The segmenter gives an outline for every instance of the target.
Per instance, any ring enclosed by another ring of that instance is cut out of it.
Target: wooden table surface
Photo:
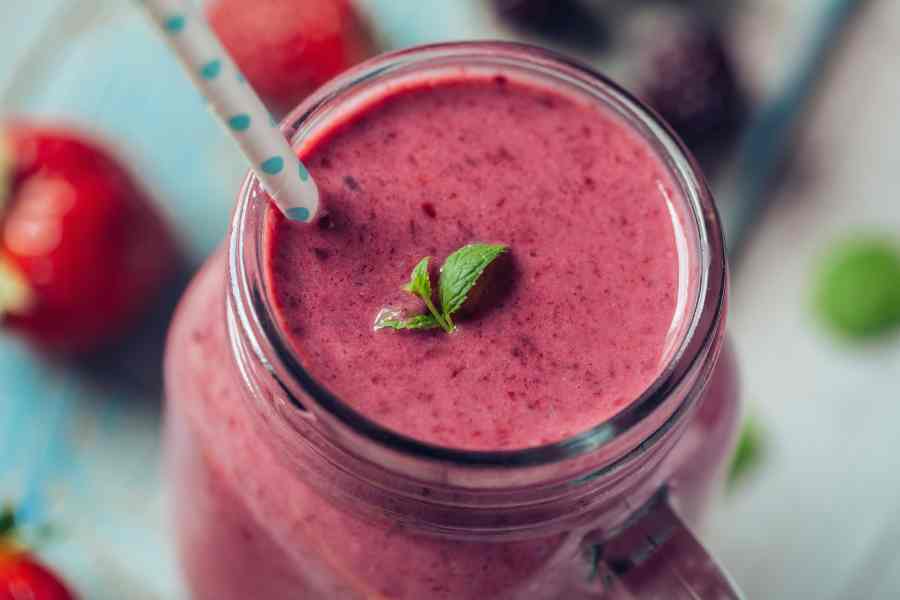
[[[740,488],[717,504],[704,537],[752,598],[893,598],[900,594],[900,455],[896,423],[900,423],[900,339],[860,348],[836,343],[819,329],[809,311],[810,276],[816,259],[834,238],[857,228],[900,231],[900,117],[900,1],[874,0],[854,28],[810,111],[789,172],[734,278],[730,327],[742,368],[742,390],[750,410],[763,420],[769,440],[765,464]],[[183,598],[169,543],[159,465],[160,397],[154,386],[140,388],[84,375],[83,371],[40,361],[14,339],[0,338],[0,498],[17,500],[28,522],[52,521],[57,527],[40,552],[90,600]],[[118,0],[79,0],[62,27],[59,16],[75,0],[6,0],[0,35],[0,99],[4,113],[38,115],[88,125],[121,150],[174,219],[195,263],[208,253],[222,236],[243,166],[166,50],[129,5]],[[822,0],[760,0],[746,4],[737,32],[747,77],[759,98],[782,86]],[[429,41],[511,35],[489,19],[479,0],[366,0],[361,3],[379,18],[379,31],[388,45],[400,46]],[[159,366],[139,354],[128,368],[155,372]]]

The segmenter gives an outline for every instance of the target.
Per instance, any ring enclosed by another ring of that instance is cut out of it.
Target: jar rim
[[[283,131],[296,143],[298,134],[318,114],[342,100],[359,85],[371,83],[405,69],[486,60],[495,65],[526,66],[570,80],[598,91],[645,128],[644,135],[666,153],[667,165],[675,182],[682,188],[682,194],[697,235],[698,288],[689,323],[677,347],[655,380],[632,402],[615,415],[585,431],[550,444],[509,450],[468,450],[424,442],[381,425],[349,405],[322,385],[306,370],[276,322],[264,277],[254,277],[251,273],[262,273],[261,230],[248,231],[247,217],[254,204],[264,202],[257,179],[249,173],[239,195],[228,247],[229,304],[237,314],[236,320],[258,358],[263,361],[287,393],[294,410],[309,411],[328,420],[330,426],[404,456],[463,467],[510,468],[553,464],[597,451],[632,433],[668,404],[668,412],[639,437],[638,445],[643,447],[673,426],[699,394],[687,393],[673,406],[668,401],[705,362],[713,362],[725,314],[727,274],[723,235],[711,193],[694,159],[676,135],[659,117],[620,86],[589,67],[574,60],[539,47],[509,42],[457,42],[422,46],[384,54],[359,65],[324,86],[293,110],[282,123]],[[313,404],[299,400],[301,395]]]

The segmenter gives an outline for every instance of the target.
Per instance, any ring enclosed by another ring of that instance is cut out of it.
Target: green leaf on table
[[[731,487],[747,474],[756,468],[760,463],[764,454],[764,437],[762,429],[758,422],[753,418],[747,418],[741,430],[739,440],[733,456],[728,475],[728,482]]]
[[[900,249],[896,243],[884,237],[870,235],[853,238],[837,243],[822,260],[816,283],[814,295],[816,309],[823,321],[833,330],[850,338],[865,338],[882,334],[900,326]]]
[[[403,290],[420,298],[425,304],[434,320],[437,324],[448,332],[452,330],[447,321],[442,318],[442,316],[433,303],[429,266],[430,257],[425,257],[417,263],[411,274],[409,283],[403,286]],[[417,321],[418,327],[399,326],[401,322],[396,323],[395,329],[410,329],[415,328],[420,329],[425,327],[425,321]]]

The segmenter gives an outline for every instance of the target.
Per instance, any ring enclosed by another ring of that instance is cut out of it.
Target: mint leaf
[[[404,286],[403,290],[424,299],[425,298],[431,299],[432,295],[432,291],[429,270],[429,263],[430,257],[425,257],[415,266],[411,274],[409,283]]]
[[[455,328],[450,317],[462,307],[472,289],[487,267],[497,258],[507,250],[506,245],[476,244],[469,244],[452,253],[445,261],[441,268],[439,283],[439,295],[444,318],[450,327],[451,332]]]
[[[393,310],[385,309],[380,312],[375,322],[375,330],[387,328],[397,330],[411,329],[413,330],[417,329],[421,330],[437,328],[442,326],[433,315],[429,314],[416,315],[408,318],[402,318],[398,312]]]
[[[403,290],[419,297],[426,305],[437,324],[448,332],[452,331],[449,321],[445,320],[435,306],[433,302],[429,268],[430,257],[425,257],[415,266],[411,274],[409,283],[404,286]]]
[[[389,308],[382,309],[376,317],[374,329],[429,329],[440,327],[450,334],[456,329],[450,316],[461,308],[487,267],[508,248],[504,245],[478,244],[468,244],[448,256],[441,268],[439,283],[439,293],[442,310],[438,311],[433,299],[433,291],[429,268],[430,257],[422,258],[412,270],[409,281],[402,289],[422,300],[430,314],[423,314],[405,318],[402,312]]]

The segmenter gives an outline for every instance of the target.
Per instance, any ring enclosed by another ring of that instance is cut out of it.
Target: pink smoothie
[[[657,377],[675,309],[678,275],[673,223],[666,201],[677,194],[663,165],[645,141],[611,112],[560,93],[497,77],[422,83],[362,108],[304,149],[304,157],[321,190],[326,218],[315,229],[291,223],[272,210],[267,243],[271,287],[279,316],[307,370],[333,393],[379,423],[420,440],[467,449],[511,449],[555,442],[596,425],[628,405]],[[415,263],[428,254],[437,265],[455,249],[472,242],[498,242],[509,246],[509,257],[486,283],[491,293],[453,333],[372,330],[377,312],[387,306],[419,311],[425,307],[400,290]]]
[[[552,442],[592,427],[628,405],[655,378],[668,354],[679,276],[672,210],[684,202],[660,159],[643,139],[612,113],[551,88],[487,77],[422,83],[365,105],[306,144],[302,153],[320,187],[327,218],[314,227],[289,224],[269,209],[264,237],[265,276],[280,325],[306,369],[337,396],[380,424],[422,440],[461,448],[510,449]],[[292,409],[252,356],[240,362],[242,336],[228,327],[226,255],[220,251],[195,279],[172,326],[166,358],[167,447],[180,557],[193,598],[222,600],[574,600],[591,575],[584,534],[595,527],[538,530],[519,537],[436,536],[412,520],[401,524],[377,487],[346,487],[341,453],[327,454],[281,417]],[[618,472],[601,494],[609,511],[628,515],[664,484],[691,523],[718,478],[734,432],[737,412],[730,362],[724,362],[695,412],[682,415],[683,435],[655,462],[649,450],[628,477]],[[488,281],[488,294],[454,333],[372,330],[376,315],[386,305],[421,311],[419,303],[400,291],[414,265],[427,254],[438,264],[452,251],[472,241],[507,243],[510,255]],[[432,483],[424,483],[416,499],[427,505]]]

